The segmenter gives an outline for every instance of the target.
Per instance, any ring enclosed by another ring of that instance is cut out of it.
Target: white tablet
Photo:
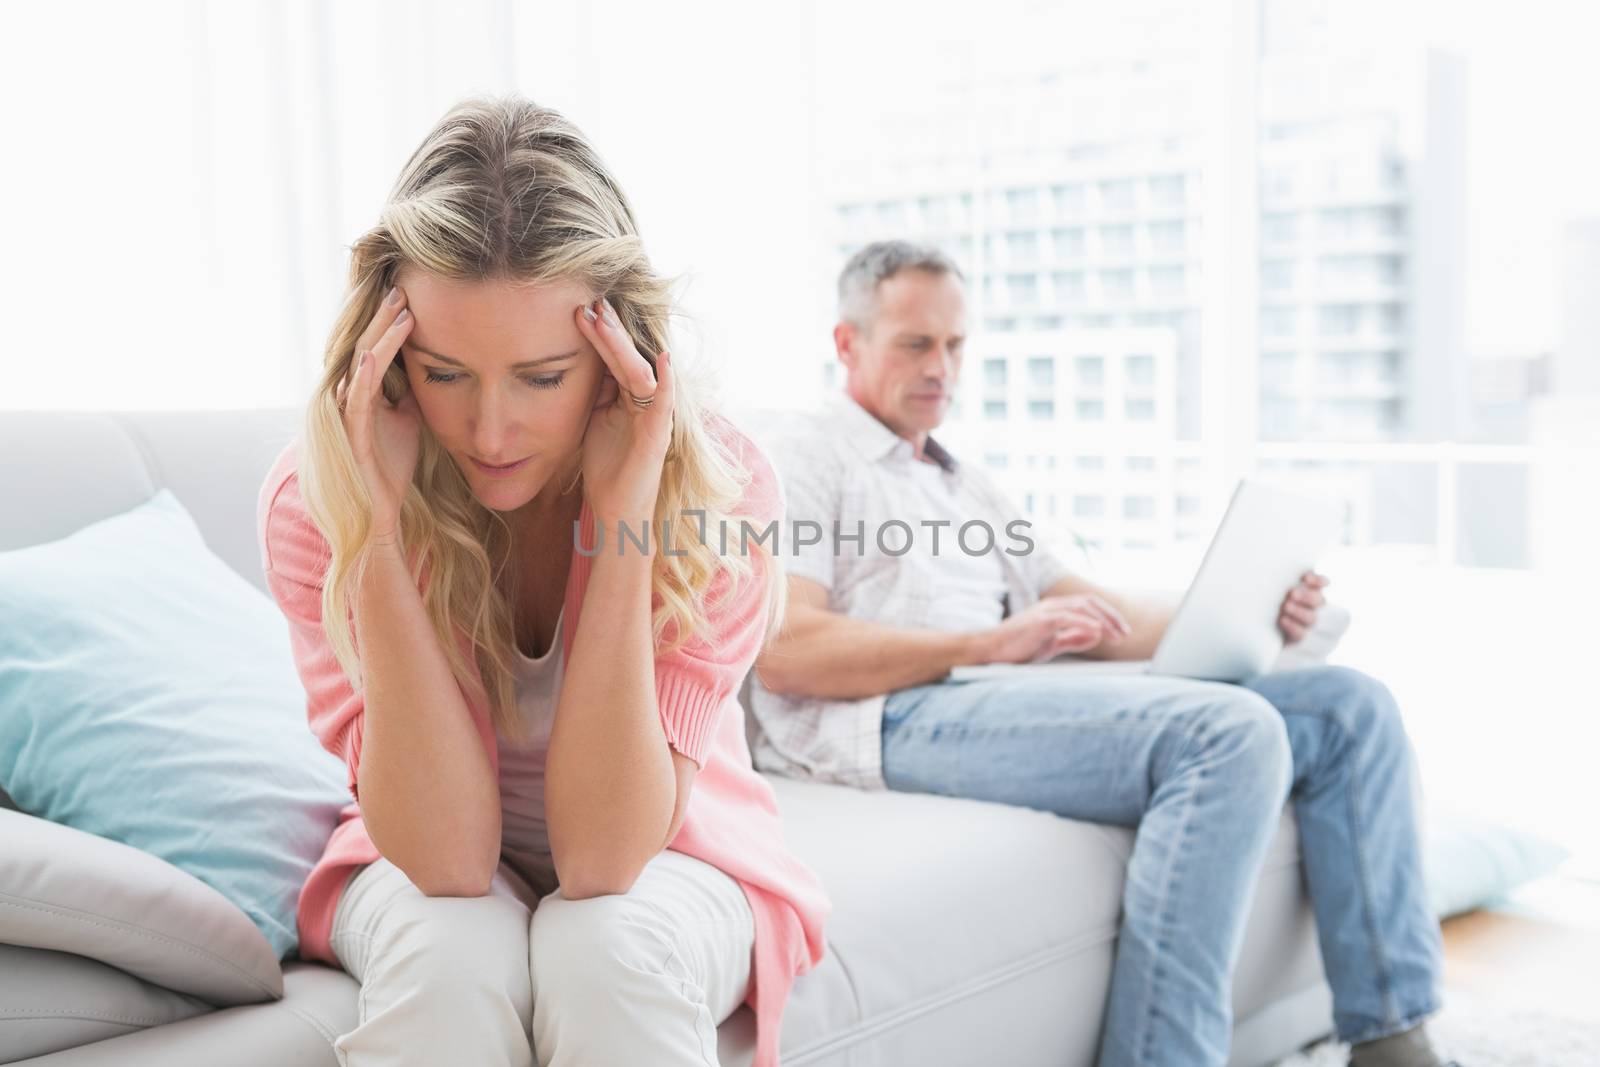
[[[1284,646],[1276,621],[1285,595],[1340,537],[1344,508],[1338,499],[1305,495],[1250,477],[1239,482],[1196,574],[1151,660],[1119,661],[1067,656],[1037,664],[992,664],[954,668],[950,678],[960,680],[1057,671],[1098,674],[1145,673],[1237,682],[1267,671]]]

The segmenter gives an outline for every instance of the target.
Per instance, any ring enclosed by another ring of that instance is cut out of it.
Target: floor
[[[1600,979],[1596,967],[1600,957],[1600,930],[1568,921],[1556,921],[1514,913],[1481,910],[1446,920],[1443,926],[1445,946],[1445,986],[1493,997],[1506,1006],[1532,1009],[1580,1021],[1600,1024]]]

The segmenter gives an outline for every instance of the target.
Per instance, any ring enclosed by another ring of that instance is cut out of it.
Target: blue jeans
[[[1411,751],[1394,699],[1380,682],[1348,667],[1321,666],[1261,675],[1239,686],[1147,675],[1015,678],[936,683],[890,693],[883,717],[883,772],[889,789],[976,798],[1046,810],[1074,819],[1137,827],[1124,890],[1120,930],[1098,1060],[1101,1067],[1225,1065],[1232,1031],[1231,979],[1256,881],[1286,801],[1292,798],[1306,877],[1340,1038],[1353,1043],[1404,1031],[1438,1009],[1441,931],[1427,904],[1410,776]]]

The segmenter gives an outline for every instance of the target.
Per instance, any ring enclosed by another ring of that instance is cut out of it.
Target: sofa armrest
[[[0,840],[5,841],[5,862],[0,865],[0,942],[23,947],[69,952],[104,962],[152,983],[223,1007],[278,999],[283,995],[282,972],[270,944],[249,918],[218,891],[162,859],[130,846],[16,811],[0,810]]]

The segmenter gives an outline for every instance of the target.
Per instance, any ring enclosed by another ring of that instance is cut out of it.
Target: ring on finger
[[[653,395],[642,397],[629,391],[629,395],[634,404],[641,408],[646,408],[650,407],[655,399]]]

